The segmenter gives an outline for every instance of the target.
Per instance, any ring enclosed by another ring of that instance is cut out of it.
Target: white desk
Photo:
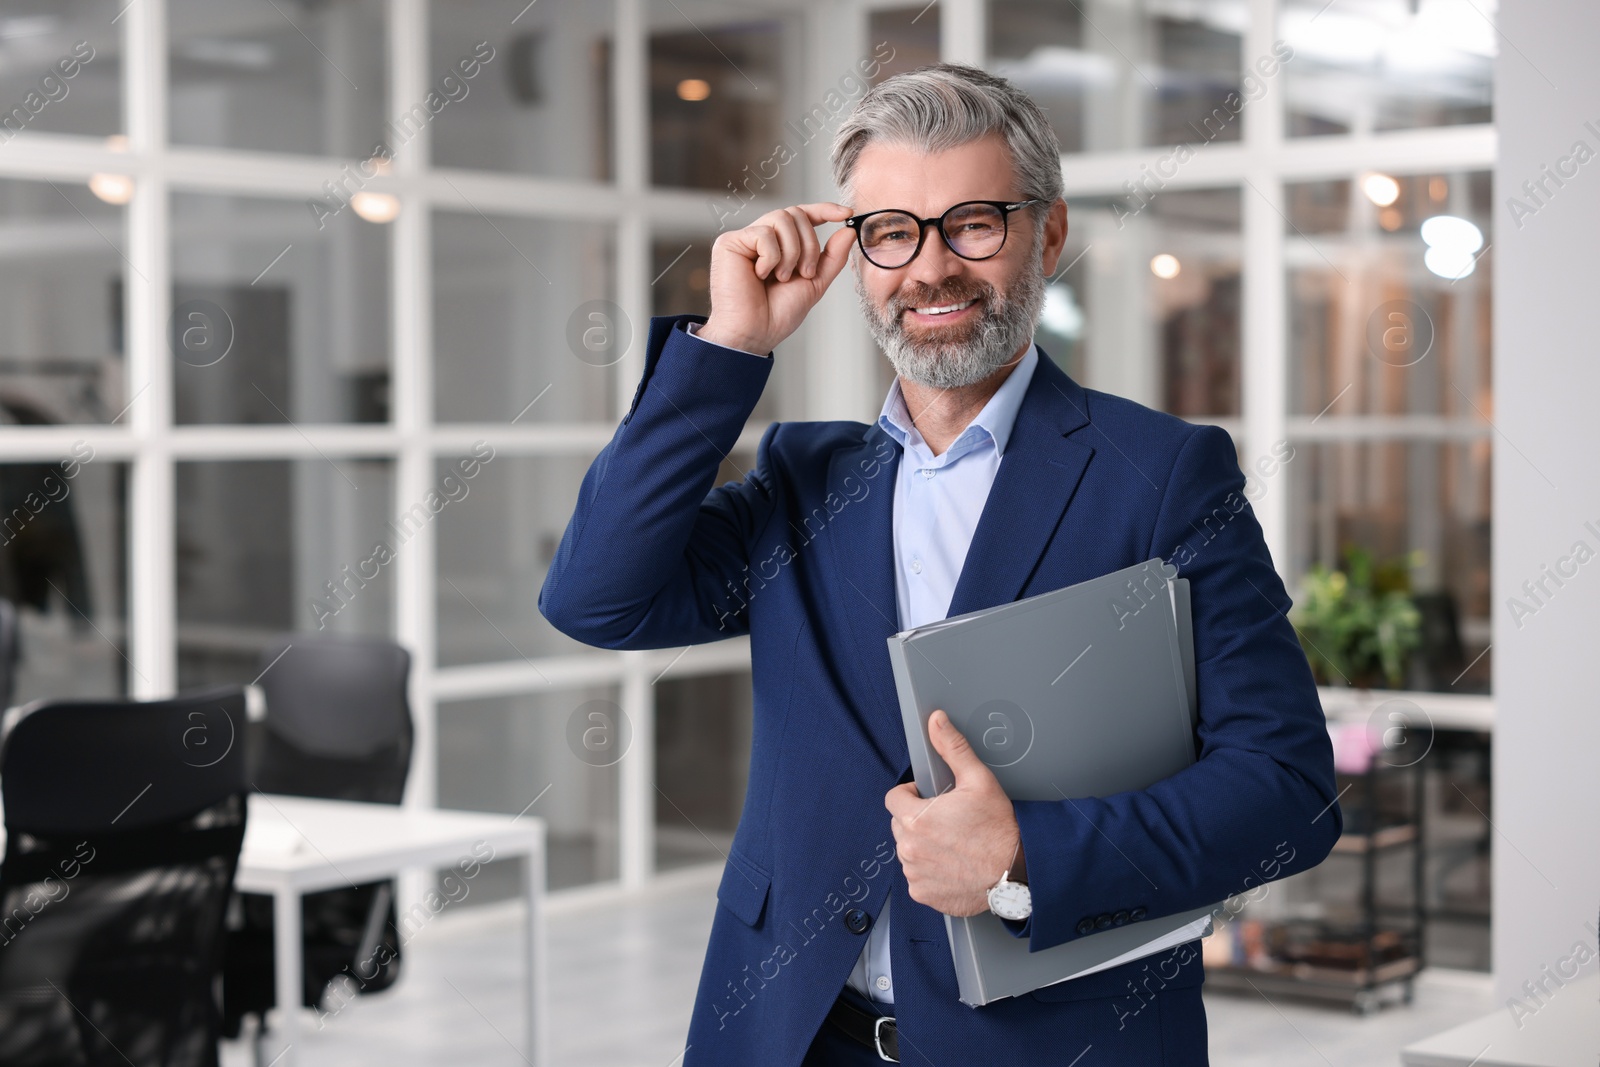
[[[1535,1014],[1522,1016],[1520,1028],[1508,1008],[1404,1047],[1400,1056],[1405,1067],[1593,1067],[1600,1052],[1600,1026],[1596,1026],[1596,1003],[1600,996],[1600,976],[1590,975],[1557,987]]]
[[[481,860],[487,845],[495,860],[524,855],[526,864],[527,1061],[533,1067],[548,1063],[544,1012],[546,945],[541,904],[545,882],[545,825],[539,818],[407,810],[393,806],[252,793],[235,888],[274,896],[277,1021],[274,1030],[280,1044],[278,1067],[290,1067],[297,1053],[302,999],[302,940],[300,899],[303,894],[395,877],[405,867],[455,867],[460,860]]]
[[[1366,720],[1382,705],[1391,701],[1404,701],[1422,712],[1428,725],[1437,730],[1462,730],[1480,732],[1493,732],[1495,713],[1494,697],[1485,695],[1444,693],[1398,690],[1361,690],[1337,687],[1319,687],[1319,698],[1329,721]],[[1410,711],[1402,703],[1393,710]]]

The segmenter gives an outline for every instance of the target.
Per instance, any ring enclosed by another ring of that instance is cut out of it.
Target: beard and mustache
[[[919,285],[909,291],[904,288],[889,297],[880,309],[865,292],[859,263],[854,273],[857,299],[873,337],[901,378],[935,389],[956,389],[980,382],[1011,361],[1019,348],[1033,337],[1045,296],[1045,280],[1036,258],[1038,239],[1026,260],[1031,264],[1004,293],[983,280],[955,280],[935,288]],[[980,301],[975,314],[956,324],[928,328],[908,327],[903,313],[910,308],[956,304],[974,298]]]

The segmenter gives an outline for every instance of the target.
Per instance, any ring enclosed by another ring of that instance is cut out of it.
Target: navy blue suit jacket
[[[745,480],[714,486],[718,468],[756,404],[774,362],[700,341],[683,330],[697,315],[652,320],[643,377],[617,433],[592,464],[540,596],[541,612],[564,634],[612,650],[674,647],[750,635],[755,716],[747,795],[723,875],[684,1065],[798,1065],[862,950],[864,931],[894,891],[891,955],[902,1062],[925,1065],[1070,1063],[1089,1045],[1096,1064],[1206,1064],[1200,943],[976,1009],[960,1004],[943,916],[907,897],[883,795],[912,776],[885,640],[898,630],[891,525],[899,447],[880,428],[850,421],[771,424]],[[1035,906],[1030,920],[1008,925],[1036,951],[1084,936],[1102,916],[1120,924],[1211,904],[1320,863],[1341,831],[1330,744],[1312,675],[1285,614],[1291,603],[1267,553],[1229,434],[1082,387],[1044,357],[1028,387],[953,596],[953,615],[1052,590],[1160,555],[1192,582],[1201,756],[1192,767],[1146,789],[1099,798],[1014,802]]]

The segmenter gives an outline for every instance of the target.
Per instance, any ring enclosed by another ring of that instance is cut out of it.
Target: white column
[[[1600,857],[1590,830],[1600,809],[1600,778],[1593,767],[1600,736],[1588,670],[1600,639],[1600,566],[1591,559],[1557,585],[1543,576],[1580,541],[1600,548],[1600,499],[1600,479],[1594,464],[1600,441],[1593,400],[1600,392],[1600,365],[1594,358],[1594,235],[1600,231],[1600,176],[1593,161],[1559,187],[1548,181],[1539,205],[1521,190],[1571,154],[1576,141],[1600,145],[1600,67],[1592,43],[1600,39],[1600,7],[1588,0],[1523,0],[1498,11],[1503,46],[1496,61],[1495,109],[1500,141],[1494,176],[1494,407],[1492,608],[1494,629],[1493,670],[1497,712],[1493,759],[1493,957],[1497,998],[1519,998],[1527,1012],[1518,1025],[1535,1029],[1551,1017],[1523,991],[1523,982],[1544,983],[1540,1001],[1583,995],[1546,980],[1540,972],[1572,974],[1574,945],[1595,946],[1596,911],[1600,906]],[[1544,580],[1537,604],[1522,586]],[[1513,597],[1534,611],[1512,618]],[[1580,973],[1594,974],[1592,956]]]
[[[387,511],[391,519],[410,504],[423,499],[433,479],[431,362],[432,344],[431,214],[418,180],[428,163],[429,129],[425,124],[413,140],[395,151],[394,171],[404,181],[400,214],[391,225],[391,417],[400,439],[393,480],[394,496]],[[413,654],[410,696],[415,736],[404,806],[414,809],[433,808],[437,802],[437,702],[432,694],[436,661],[435,524],[425,522],[410,540],[397,548],[395,563],[395,637]],[[396,114],[426,94],[426,0],[392,0],[389,26],[391,114]],[[401,880],[398,905],[403,912],[419,899],[431,883],[431,870],[408,870]]]
[[[627,355],[618,365],[616,403],[618,421],[626,411],[641,374],[650,315],[650,231],[642,205],[647,182],[649,133],[648,97],[647,12],[644,0],[616,0],[612,84],[615,107],[617,181],[625,203],[617,235],[618,302],[632,321],[633,338]],[[654,697],[644,653],[625,652],[620,705],[633,727],[632,747],[619,764],[619,837],[621,882],[630,888],[642,885],[654,872],[655,789],[654,784]]]
[[[1102,62],[1111,73],[1109,84],[1090,84],[1084,116],[1085,150],[1090,152],[1117,151],[1140,147],[1143,140],[1146,110],[1154,105],[1150,40],[1153,22],[1141,8],[1122,0],[1084,0],[1077,11],[1082,24],[1082,49]]]
[[[176,649],[174,466],[168,446],[172,407],[171,364],[169,320],[171,293],[167,186],[160,167],[152,167],[141,177],[128,210],[128,262],[125,277],[126,338],[129,408],[124,418],[134,436],[136,453],[130,472],[128,530],[130,694],[148,700],[172,694],[177,686]],[[166,141],[166,6],[164,0],[147,0],[124,11],[123,84],[130,152],[145,160],[161,156]]]
[[[795,339],[806,344],[806,397],[803,417],[815,419],[873,419],[882,400],[875,364],[884,358],[876,349],[857,309],[852,266],[847,266],[813,310]],[[859,58],[871,55],[876,42],[868,39],[868,15],[859,4],[845,0],[829,0],[804,10],[807,65],[805,81],[805,106],[820,99]],[[832,181],[828,149],[831,133],[808,144],[804,157],[804,188],[809,199],[837,201],[841,194]]]
[[[1249,154],[1241,193],[1243,210],[1243,291],[1242,380],[1243,452],[1247,458],[1265,454],[1287,434],[1288,388],[1284,232],[1286,228],[1283,183],[1274,168],[1274,157],[1282,145],[1285,92],[1282,72],[1267,81],[1267,93],[1244,108],[1244,138]],[[1261,495],[1252,505],[1271,555],[1286,583],[1293,583],[1294,576],[1285,572],[1289,556],[1288,515],[1289,494],[1281,485]],[[1276,0],[1250,0],[1250,25],[1243,42],[1242,64],[1248,67],[1261,57],[1271,56],[1276,32]],[[1290,465],[1284,473],[1290,479],[1312,476],[1308,466]]]
[[[939,11],[940,25],[940,55],[943,62],[962,63],[983,67],[987,60],[987,0],[941,0]]]

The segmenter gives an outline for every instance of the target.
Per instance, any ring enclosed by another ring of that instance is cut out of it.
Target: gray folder
[[[934,709],[944,709],[1013,800],[1067,800],[1143,789],[1195,762],[1196,702],[1187,580],[1170,578],[1161,559],[1152,560],[1045,594],[918,627],[888,639],[916,785],[927,798],[954,786],[953,774],[928,741],[928,720]],[[1198,925],[1214,909],[1205,907],[1125,924],[1034,953],[991,913],[945,918],[963,1003],[974,1007],[1061,981],[1188,940],[1184,928]]]

